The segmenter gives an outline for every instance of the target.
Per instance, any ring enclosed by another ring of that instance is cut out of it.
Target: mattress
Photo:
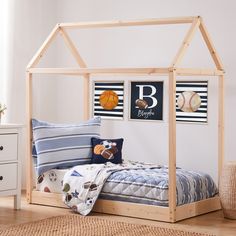
[[[135,169],[129,170],[123,170],[112,173],[107,180],[100,194],[99,198],[102,199],[131,202],[153,205],[164,206],[168,206],[168,167],[156,167],[154,168]],[[213,197],[219,192],[212,178],[208,174],[200,172],[186,170],[178,168],[176,171],[176,193],[177,191],[176,199],[177,205],[181,205]],[[44,173],[44,174],[38,177],[36,189],[40,191],[47,192],[62,193],[62,181],[67,169],[54,169]]]

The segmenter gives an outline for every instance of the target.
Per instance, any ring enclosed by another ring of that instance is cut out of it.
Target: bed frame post
[[[170,222],[175,222],[176,220],[176,70],[173,68],[171,68],[169,74],[169,158],[168,162],[169,174],[169,214]]]
[[[222,168],[224,161],[224,75],[220,75],[222,76],[219,76],[219,96],[218,94],[219,99],[218,104],[219,104],[218,111],[218,182],[221,175]]]
[[[26,98],[27,120],[26,122],[27,126],[26,145],[26,159],[27,161],[26,166],[27,170],[26,181],[26,195],[27,201],[28,203],[32,203],[32,199],[33,181],[33,175],[32,170],[33,166],[32,159],[32,127],[31,123],[32,113],[32,73],[27,72],[26,77]]]

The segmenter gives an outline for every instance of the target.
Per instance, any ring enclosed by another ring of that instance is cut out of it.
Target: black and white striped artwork
[[[207,123],[207,118],[208,96],[208,81],[179,81],[177,82],[176,83],[176,121],[184,122],[203,123]],[[195,98],[199,97],[198,98],[197,102],[199,103],[196,107],[196,103],[195,106],[196,109],[192,109],[192,111],[187,112],[185,111],[189,109],[183,109],[185,103],[191,110],[191,104],[195,103],[194,102],[192,98],[194,98],[194,94],[195,94]],[[181,96],[183,98],[182,101],[182,105],[180,104],[180,100]],[[189,98],[184,97],[185,94],[189,94]]]
[[[104,119],[114,119],[121,120],[123,119],[123,115],[124,107],[123,108],[124,100],[124,82],[113,82],[107,81],[109,82],[94,82],[94,88],[93,109],[93,113],[94,117],[95,117],[99,116]]]

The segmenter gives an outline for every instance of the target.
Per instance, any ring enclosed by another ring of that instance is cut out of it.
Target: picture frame
[[[93,81],[93,105],[92,112],[94,117],[100,117],[103,119],[123,120],[124,118],[124,81],[116,81],[112,80],[114,81]]]
[[[129,81],[129,120],[148,121],[163,121],[163,104],[164,86],[164,82],[162,81],[147,81],[141,80],[143,81]]]
[[[177,81],[176,84],[176,121],[180,123],[192,123],[207,124],[208,122],[208,81],[206,80],[204,81]],[[183,99],[180,98],[182,97]]]

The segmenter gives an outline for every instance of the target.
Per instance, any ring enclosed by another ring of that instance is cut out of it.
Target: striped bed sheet
[[[168,206],[168,168],[162,166],[162,167],[126,170],[122,170],[112,173],[107,180],[99,196],[100,199],[104,199],[111,200],[131,202],[151,205]],[[177,205],[181,205],[213,197],[218,194],[217,188],[212,178],[207,174],[200,172],[186,170],[178,168],[177,171],[177,189],[176,187],[177,195],[176,197]],[[38,177],[36,190],[46,192],[62,193],[62,181],[67,169],[54,169],[49,171],[48,171]]]

